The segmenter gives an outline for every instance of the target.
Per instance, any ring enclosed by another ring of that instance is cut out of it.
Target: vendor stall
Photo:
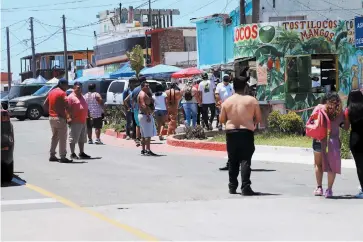
[[[350,91],[360,87],[363,77],[363,51],[354,46],[354,20],[323,20],[321,21],[299,21],[277,22],[243,25],[235,28],[234,41],[234,54],[236,74],[244,67],[250,66],[252,75],[254,70],[257,78],[257,91],[256,98],[263,104],[270,104],[274,101],[280,110],[293,110],[302,116],[303,120],[307,120],[313,107],[320,103],[321,98],[325,93],[335,89],[344,100]]]

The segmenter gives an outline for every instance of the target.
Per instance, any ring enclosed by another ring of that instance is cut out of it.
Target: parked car
[[[108,106],[123,105],[123,91],[127,89],[129,85],[129,81],[127,80],[114,80],[110,85],[108,89],[106,97],[106,101],[105,105]]]
[[[51,90],[57,86],[54,84],[46,84],[32,95],[23,97],[15,98],[9,101],[9,106],[8,110],[11,117],[15,117],[19,120],[22,121],[28,118],[31,120],[38,120],[42,116],[48,116],[48,113],[45,112],[43,108],[43,104]]]
[[[44,83],[39,83],[37,84],[21,84],[13,85],[10,90],[8,95],[4,97],[1,97],[1,102],[3,109],[7,110],[8,108],[8,102],[13,99],[16,98],[31,95],[45,85]]]
[[[109,87],[107,92],[107,96],[105,105],[110,106],[119,105],[123,105],[123,93],[129,86],[129,80],[127,80],[120,79],[112,82]],[[152,93],[156,92],[156,85],[159,84],[163,85],[165,91],[167,87],[167,86],[165,82],[164,81],[154,80],[147,80],[151,89]]]
[[[86,81],[82,82],[82,93],[85,94],[88,92],[88,85],[92,83],[94,83],[96,86],[96,92],[98,92],[101,96],[103,100],[106,100],[107,96],[107,89],[108,91],[110,84],[116,79],[108,78],[103,78],[99,79],[90,79]]]
[[[10,121],[10,117],[7,110],[5,110],[1,108],[1,182],[9,182],[12,180],[14,169],[14,161],[13,157],[14,147],[14,136],[13,127]]]
[[[1,91],[1,97],[0,95],[1,99],[7,96],[9,93],[8,91]]]

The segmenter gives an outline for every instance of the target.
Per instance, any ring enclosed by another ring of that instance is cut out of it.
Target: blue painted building
[[[197,36],[198,69],[209,69],[211,66],[231,63],[234,61],[233,54],[233,48],[234,28],[240,25],[240,12],[238,7],[229,14],[216,14],[209,16],[190,20],[196,24]],[[252,0],[248,0],[246,3],[246,16],[252,16]]]

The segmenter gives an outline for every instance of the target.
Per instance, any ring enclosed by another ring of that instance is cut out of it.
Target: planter
[[[185,140],[185,134],[178,134],[176,135],[167,137],[167,143],[168,145],[181,147],[206,150],[221,151],[226,151],[226,145],[225,143],[208,141],[208,139],[204,140]],[[224,132],[214,131],[207,131],[205,133],[207,137],[211,137]]]
[[[107,129],[105,132],[106,135],[112,136],[117,138],[124,139],[127,137],[125,132],[118,132],[112,129]]]

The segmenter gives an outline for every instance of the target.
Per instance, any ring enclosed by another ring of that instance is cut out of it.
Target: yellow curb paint
[[[125,231],[143,240],[148,241],[159,241],[155,237],[135,228],[132,227],[125,224],[120,223],[117,221],[107,217],[106,216],[99,213],[86,208],[82,207],[75,203],[62,197],[55,194],[37,186],[26,183],[25,186],[30,189],[39,193],[45,196],[56,199],[59,202],[63,204],[76,210],[81,211],[90,215],[106,222],[124,230]]]

